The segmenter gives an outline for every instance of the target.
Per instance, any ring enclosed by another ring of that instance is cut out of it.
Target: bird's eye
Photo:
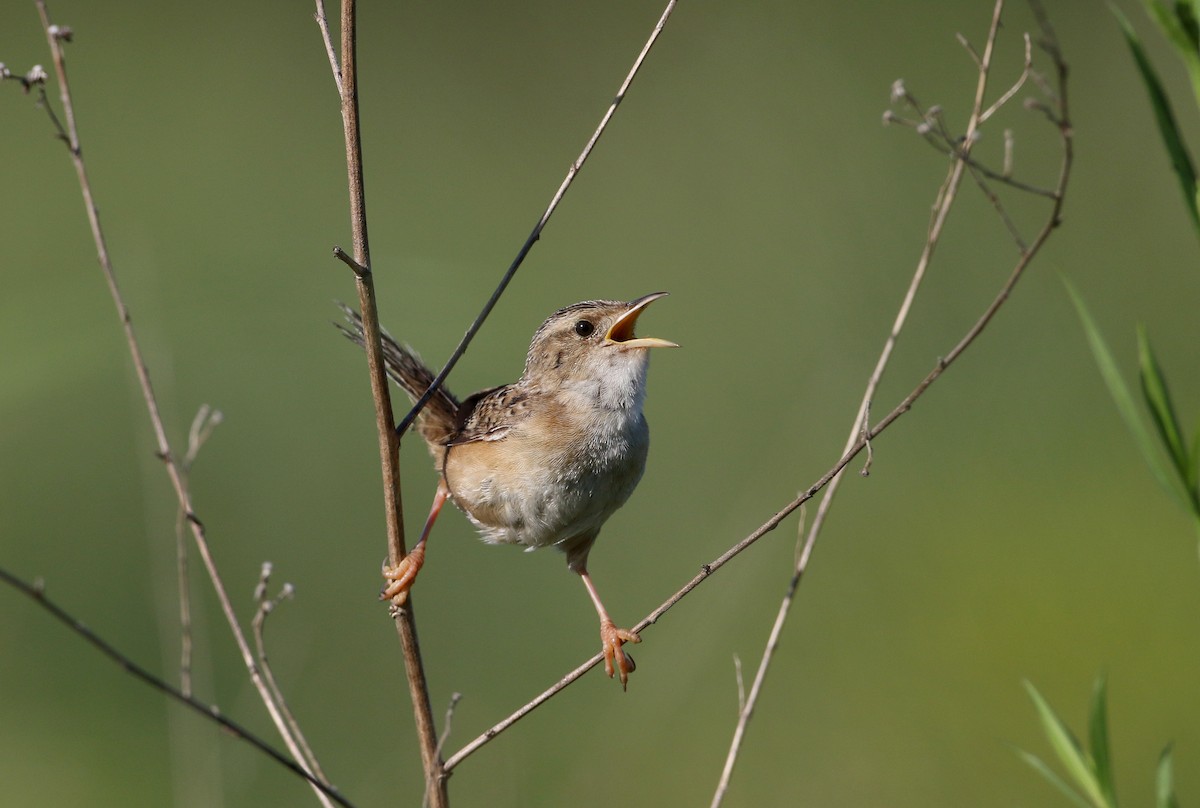
[[[595,329],[595,325],[591,322],[587,320],[579,320],[574,327],[575,332],[578,336],[586,338],[591,335]]]

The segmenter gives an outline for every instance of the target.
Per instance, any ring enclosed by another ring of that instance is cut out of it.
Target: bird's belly
[[[458,445],[448,454],[445,471],[447,484],[455,504],[467,514],[486,542],[517,544],[532,548],[556,545],[581,536],[594,535],[611,514],[626,502],[640,479],[645,465],[647,440],[617,444],[575,441],[562,452],[547,453],[545,447],[505,441],[506,447],[486,443]]]

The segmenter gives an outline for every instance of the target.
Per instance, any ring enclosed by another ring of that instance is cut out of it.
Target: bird
[[[649,428],[643,412],[650,348],[679,346],[664,339],[635,336],[635,326],[648,305],[668,294],[660,291],[630,301],[588,300],[561,308],[546,319],[533,335],[519,380],[477,392],[460,400],[441,384],[413,424],[432,455],[440,481],[419,540],[398,564],[384,567],[385,586],[380,597],[402,607],[423,564],[430,530],[447,500],[463,511],[487,543],[520,545],[529,550],[553,546],[565,553],[568,569],[580,577],[597,612],[607,677],[618,674],[623,690],[636,666],[623,644],[641,642],[637,633],[618,627],[611,618],[588,571],[588,556],[605,521],[628,500],[643,475],[649,447]],[[383,352],[387,373],[414,402],[426,392],[436,376],[414,351],[383,332]],[[344,305],[348,325],[337,325],[349,339],[364,346],[362,318]]]

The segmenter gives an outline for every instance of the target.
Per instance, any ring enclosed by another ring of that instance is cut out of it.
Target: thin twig
[[[860,435],[858,429],[861,413],[855,418],[855,439],[834,466],[794,499],[785,505],[759,527],[709,563],[702,566],[701,571],[632,628],[635,633],[640,633],[655,623],[681,600],[723,566],[750,547],[823,489],[872,441],[910,410],[914,404],[945,372],[985,329],[1039,250],[1058,224],[1073,158],[1070,128],[1066,100],[1066,65],[1055,55],[1062,87],[1060,135],[1064,153],[1057,184],[1053,209],[1044,227],[1031,242],[1028,250],[1018,258],[1010,275],[993,300],[974,324],[946,356],[939,359],[923,379],[880,421]],[[445,768],[449,772],[476,751],[578,679],[603,659],[603,654],[597,653],[517,710],[465,745],[446,761]],[[800,564],[807,564],[812,545],[806,543]],[[944,219],[935,215],[931,228]],[[938,196],[946,195],[943,187]]]
[[[176,527],[177,586],[179,604],[180,660],[180,687],[185,694],[192,695],[192,658],[193,640],[191,606],[191,589],[188,570],[187,518],[181,507],[177,514]],[[223,413],[204,404],[197,411],[188,433],[188,447],[181,461],[181,472],[186,487],[189,480],[191,469],[202,447],[223,419]]]
[[[1011,99],[1024,85],[1029,78],[1032,72],[1033,63],[1031,38],[1028,33],[1024,33],[1024,40],[1025,55],[1023,70],[1016,81],[986,110],[979,114],[979,124],[985,123],[998,111],[1008,103]]]
[[[860,423],[860,435],[863,439],[865,443],[867,453],[867,457],[859,473],[861,477],[868,477],[874,458],[873,446],[866,434],[869,427],[871,401],[867,398],[862,409],[863,414]]]
[[[938,152],[953,159],[964,161],[966,165],[989,179],[996,181],[1020,191],[1054,200],[1056,189],[1038,187],[1011,177],[1011,140],[1006,137],[1004,159],[1001,171],[997,171],[980,162],[973,155],[959,147],[961,139],[950,135],[943,126],[940,107],[922,108],[918,101],[905,89],[902,82],[895,82],[893,92],[893,102],[902,102],[916,114],[916,119],[910,119],[889,109],[883,115],[884,125],[898,125],[914,129]],[[1045,106],[1031,99],[1025,103],[1028,107],[1048,113],[1048,117],[1056,127],[1061,123]],[[1035,70],[1026,76],[1041,88],[1046,87]],[[1048,98],[1054,99],[1056,95],[1043,89],[1043,93]]]
[[[676,6],[677,0],[669,1],[597,127],[580,154],[571,164],[564,179],[548,205],[491,295],[441,370],[425,392],[414,404],[395,429],[402,436],[422,409],[437,391],[462,356],[507,287],[540,235],[611,120]]]
[[[337,90],[339,99],[345,97],[341,71],[337,54],[331,36],[323,0],[316,0],[316,7],[315,18],[321,33]]]
[[[765,678],[766,665],[773,656],[778,646],[780,636],[794,598],[795,589],[799,582],[799,577],[793,577],[791,586],[781,604],[764,649],[763,656],[748,694],[740,700],[740,708],[730,750],[739,750],[748,726],[749,718],[752,714]],[[717,787],[712,804],[714,806],[719,805],[727,791],[736,757],[735,753],[726,759]]]
[[[258,606],[251,624],[260,666],[277,706],[287,722],[307,763],[316,776],[324,782],[329,782],[321,767],[299,724],[291,711],[274,675],[266,650],[265,637],[265,627],[268,616],[273,613],[280,603],[294,596],[294,586],[286,582],[274,598],[268,598],[267,593],[270,576],[273,570],[272,562],[264,562],[261,568],[259,581],[254,592],[254,598]]]
[[[306,780],[329,800],[346,808],[353,808],[352,804],[333,787],[318,780],[302,767],[249,730],[223,714],[216,705],[209,704],[181,691],[132,660],[46,596],[42,585],[27,582],[0,567],[0,580],[28,597],[56,619],[131,675],[225,729],[235,737],[247,743],[296,775]]]
[[[1018,227],[1009,214],[1005,206],[999,197],[989,184],[982,173],[973,168],[969,168],[970,174],[980,191],[992,206],[998,216],[1001,220],[1020,252],[1024,252],[1027,247]]]
[[[463,697],[463,693],[455,692],[452,695],[444,716],[443,729],[438,741],[438,750],[440,754],[451,733],[452,723],[453,716],[457,705]]]
[[[45,0],[37,0],[37,6],[54,62],[66,124],[67,145],[76,171],[101,269],[121,323],[144,402],[148,411],[159,457],[163,462],[180,506],[185,515],[219,603],[253,683],[290,752],[299,760],[301,755],[280,714],[274,709],[269,692],[258,670],[253,656],[208,546],[205,529],[195,513],[184,476],[173,457],[147,366],[134,330],[131,314],[119,289],[82,155],[65,63],[63,29],[51,23]],[[318,798],[326,805],[330,804],[328,796],[314,785]]]
[[[735,653],[733,657],[735,669],[735,676],[738,700],[738,710],[739,714],[744,710],[746,697],[743,674],[743,667],[740,656]]]
[[[463,694],[459,692],[454,692],[451,696],[450,701],[445,712],[443,722],[443,728],[438,740],[437,753],[440,760],[445,745],[449,738],[452,730],[453,717],[458,703],[463,698]],[[428,806],[430,796],[428,788],[427,788],[424,796],[422,806]]]
[[[394,429],[394,416],[382,353],[381,332],[371,265],[367,224],[357,76],[356,4],[354,0],[342,0],[340,23],[340,72],[333,54],[332,40],[323,9],[318,1],[317,21],[329,54],[339,95],[344,134],[353,248],[353,261],[341,249],[335,250],[354,271],[362,318],[370,384],[375,409],[383,487],[389,564],[398,564],[406,555],[398,452],[400,439]],[[405,663],[406,678],[421,752],[426,789],[435,808],[447,808],[449,801],[445,775],[437,745],[436,729],[418,639],[411,596],[404,608],[392,611]]]

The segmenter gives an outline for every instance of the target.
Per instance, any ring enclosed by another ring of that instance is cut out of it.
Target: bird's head
[[[656,292],[629,302],[609,301],[585,301],[563,308],[549,317],[534,335],[528,354],[523,378],[556,386],[595,383],[600,386],[627,387],[632,384],[643,388],[649,348],[678,347],[675,343],[657,338],[636,336],[635,329],[639,317],[650,303],[665,296],[667,292]]]

